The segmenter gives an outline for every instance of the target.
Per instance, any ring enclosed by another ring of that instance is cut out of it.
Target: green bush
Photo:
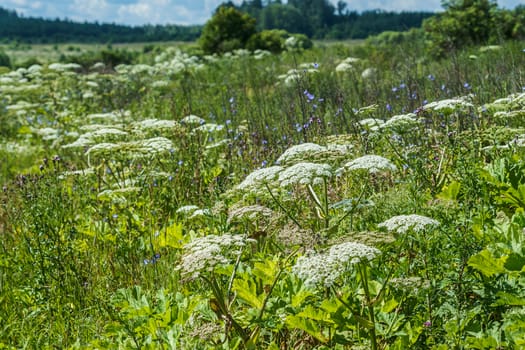
[[[201,37],[199,39],[199,43],[205,53],[221,53],[230,51],[235,49],[244,48],[250,37],[256,33],[256,20],[247,14],[241,12],[233,7],[224,6],[220,6],[216,11],[211,19],[204,26]]]
[[[313,43],[310,38],[303,34],[293,34],[285,40],[285,45],[286,49],[291,50],[304,50],[309,49],[313,47]]]
[[[258,33],[257,33],[250,38],[247,44],[246,48],[250,50],[254,51],[258,49],[267,50],[273,53],[279,53],[283,51],[286,38],[289,37],[289,33],[283,30],[264,30]]]
[[[0,66],[9,67],[11,67],[11,61],[9,56],[2,50],[0,50]]]
[[[68,63],[77,63],[81,65],[86,69],[92,66],[98,62],[103,62],[106,66],[110,67],[114,67],[120,64],[130,64],[134,62],[134,60],[138,54],[134,52],[126,50],[110,50],[107,49],[96,52],[87,52],[79,55],[75,55],[61,56],[60,61]]]

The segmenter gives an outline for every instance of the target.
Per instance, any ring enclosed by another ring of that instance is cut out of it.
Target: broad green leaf
[[[266,260],[263,262],[258,262],[254,264],[253,275],[261,279],[262,284],[269,285],[273,283],[276,275],[279,269],[278,268],[277,261],[270,260]]]
[[[460,190],[461,185],[460,183],[456,181],[452,181],[451,183],[443,187],[442,191],[437,195],[437,198],[447,201],[456,201]]]
[[[498,299],[494,304],[493,302],[493,306],[525,306],[525,299],[523,296],[519,296],[504,292],[498,292],[497,295]]]
[[[325,343],[329,340],[322,332],[317,322],[313,320],[299,316],[290,315],[286,317],[286,323],[290,328],[303,330],[321,342]]]
[[[251,306],[260,309],[262,308],[264,299],[264,295],[257,295],[256,286],[255,282],[250,279],[235,279],[233,285],[233,290],[238,294],[236,295]]]
[[[184,243],[184,239],[182,227],[182,223],[176,223],[176,222],[164,229],[163,231],[159,232],[158,236],[154,238],[154,246],[157,251],[159,248],[170,247],[179,249],[183,247]]]
[[[388,313],[394,310],[399,304],[395,299],[391,299],[386,301],[385,301],[381,307],[381,311],[385,313]]]
[[[292,296],[291,305],[293,308],[300,306],[305,300],[313,295],[314,294],[310,291],[305,289],[302,289]]]
[[[313,306],[309,305],[304,309],[304,310],[297,314],[297,316],[304,317],[310,319],[327,323],[334,323],[332,319],[330,318],[329,314],[324,311],[320,309],[314,308]]]
[[[489,250],[486,249],[471,257],[468,262],[468,265],[475,269],[476,269],[486,276],[489,277],[495,274],[502,273],[506,272],[504,265],[507,259],[507,256],[503,256],[499,258],[494,258]]]
[[[519,272],[523,271],[523,269],[525,265],[525,257],[514,253],[513,253],[508,256],[508,257],[504,265],[505,268],[510,271],[515,271]]]

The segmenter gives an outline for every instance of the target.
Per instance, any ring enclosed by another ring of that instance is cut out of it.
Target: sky
[[[14,10],[26,17],[35,17],[68,19],[76,21],[82,21],[105,23],[114,23],[132,25],[157,24],[176,24],[180,25],[203,24],[209,19],[217,6],[224,1],[221,0],[0,0],[0,7]],[[442,9],[440,0],[347,0],[349,10],[361,11],[375,9],[381,9],[389,11],[438,11]],[[512,9],[519,4],[525,4],[525,0],[498,0],[499,7]],[[234,0],[233,3],[239,3],[243,0]],[[338,0],[329,0],[335,4]]]

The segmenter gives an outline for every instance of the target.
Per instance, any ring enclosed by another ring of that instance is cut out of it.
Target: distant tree
[[[209,21],[204,26],[201,37],[199,39],[199,44],[205,53],[218,53],[225,52],[244,47],[248,41],[250,37],[256,33],[256,19],[247,14],[240,11],[234,7],[230,6],[219,6]]]
[[[497,5],[495,1],[487,0],[451,0],[443,3],[445,11],[424,21],[423,25],[427,33],[431,43],[431,52],[437,55],[442,55],[468,45],[488,43],[493,33],[497,31],[499,24],[495,22],[497,11]]]
[[[275,3],[267,6],[261,11],[259,19],[261,28],[268,29],[282,29],[291,33],[302,33],[312,37],[314,29],[298,9],[292,6]]]

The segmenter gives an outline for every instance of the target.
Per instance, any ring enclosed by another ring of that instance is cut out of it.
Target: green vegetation
[[[511,39],[525,39],[525,6],[519,6],[513,11],[497,9],[497,3],[489,0],[457,0],[447,2],[444,12],[425,20],[424,25],[433,53],[442,56],[462,47],[470,45],[479,45],[498,44],[503,41]]]
[[[525,48],[523,41],[509,40],[493,46],[469,38],[440,58],[434,54],[424,31],[414,29],[405,33],[386,32],[355,45],[319,42],[314,48],[295,50],[301,43],[291,40],[279,54],[271,53],[286,33],[279,31],[261,31],[245,41],[246,47],[266,45],[267,50],[236,49],[222,54],[204,54],[198,46],[148,45],[141,47],[66,45],[52,48],[56,62],[40,55],[23,68],[16,68],[21,60],[13,54],[33,50],[22,45],[7,51],[14,68],[0,67],[0,349],[34,348],[99,349],[522,349],[525,343],[524,291],[525,249]]]
[[[228,52],[245,47],[248,41],[256,32],[255,26],[256,20],[248,15],[237,10],[233,7],[225,6],[220,6],[209,21],[205,24],[199,41],[202,48],[205,53],[221,53]]]

